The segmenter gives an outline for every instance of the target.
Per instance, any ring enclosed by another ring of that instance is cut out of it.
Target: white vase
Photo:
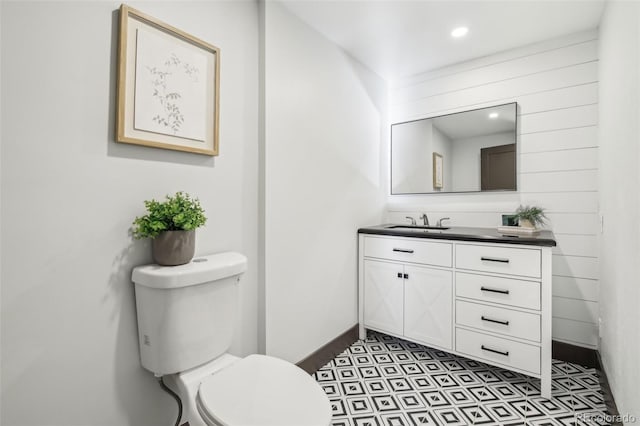
[[[535,229],[536,227],[527,219],[521,219],[523,218],[519,219],[519,226],[524,228]]]

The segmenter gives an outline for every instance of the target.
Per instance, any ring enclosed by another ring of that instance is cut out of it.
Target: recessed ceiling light
[[[465,36],[468,32],[469,31],[467,27],[457,27],[459,28],[455,28],[451,33],[451,36],[455,38],[459,38]]]
[[[489,114],[489,118],[491,119],[495,119],[498,118],[499,114],[497,112],[493,112]]]

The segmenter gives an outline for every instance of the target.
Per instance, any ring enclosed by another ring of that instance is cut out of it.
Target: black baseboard
[[[358,339],[358,323],[351,328],[326,344],[301,361],[295,364],[311,375],[342,352]]]
[[[620,415],[611,390],[606,373],[604,369],[600,354],[601,353],[597,352],[597,356],[598,362],[601,367],[599,370],[599,381],[603,392],[603,396],[607,411],[608,414],[615,417],[619,417]],[[624,424],[618,421],[614,421],[610,423],[613,426],[621,426]]]
[[[619,416],[619,412],[617,407],[605,372],[601,360],[599,352],[593,349],[585,348],[557,341],[552,341],[552,357],[555,359],[581,365],[588,368],[595,368],[599,372],[598,376],[608,414],[612,416]],[[612,421],[611,425],[622,425],[622,423]]]
[[[554,340],[552,343],[552,358],[559,360],[581,365],[590,368],[595,368],[602,371],[597,350],[586,348]]]

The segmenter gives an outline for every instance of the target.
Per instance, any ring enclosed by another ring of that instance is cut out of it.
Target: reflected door
[[[516,144],[505,145],[481,149],[481,190],[516,190]]]

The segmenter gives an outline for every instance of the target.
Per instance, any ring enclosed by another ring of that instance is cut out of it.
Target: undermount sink
[[[445,230],[450,229],[450,227],[434,226],[430,226],[408,225],[392,225],[386,227],[387,229],[410,230],[417,231],[440,230]]]

